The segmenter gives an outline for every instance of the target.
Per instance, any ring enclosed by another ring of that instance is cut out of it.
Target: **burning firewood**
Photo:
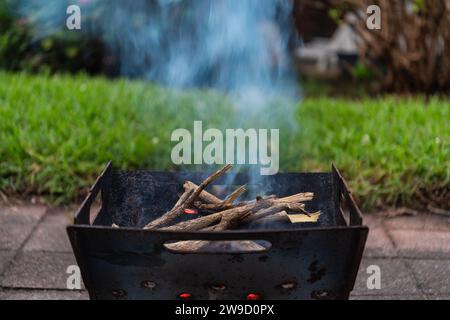
[[[311,200],[313,196],[312,193],[302,193],[300,194],[285,198],[273,199],[261,199],[229,209],[221,211],[208,215],[191,220],[180,222],[171,226],[160,228],[164,230],[181,231],[197,231],[202,230],[210,226],[217,224],[215,228],[211,229],[218,231],[230,229],[240,224],[248,223],[271,215],[283,211],[294,213],[300,213],[308,216],[309,215],[305,210],[305,205],[302,203],[291,203],[284,200],[288,198],[305,201]]]
[[[223,200],[204,190],[209,184],[230,169],[232,165],[227,165],[210,176],[199,185],[189,181],[184,182],[184,192],[171,210],[167,212],[157,219],[146,225],[144,229],[154,229],[189,232],[196,231],[218,232],[237,228],[242,225],[247,225],[251,223],[266,224],[272,221],[281,221],[294,223],[303,222],[317,222],[321,212],[315,213],[311,215],[306,211],[304,202],[312,200],[314,196],[312,192],[294,194],[286,197],[278,198],[274,195],[263,197],[258,197],[254,200],[235,203],[238,197],[246,191],[245,186],[239,187]],[[183,251],[194,251],[207,248],[212,245],[212,241],[195,240],[197,241],[180,241],[166,245],[169,249]],[[261,251],[262,246],[252,241],[239,241],[239,248],[250,251]],[[201,211],[204,216],[169,225],[174,220],[189,212],[196,212]]]
[[[163,228],[163,230],[182,231],[198,231],[208,227],[212,225],[220,223],[223,219],[225,217],[224,221],[228,221],[227,224],[235,223],[238,219],[246,217],[250,213],[255,204],[244,206],[230,209],[222,211],[202,217],[195,219],[181,222],[177,224]]]
[[[230,169],[233,165],[229,164],[214,173],[206,179],[196,188],[192,191],[187,191],[181,196],[186,199],[180,199],[172,209],[168,212],[163,215],[159,218],[151,222],[144,227],[146,229],[155,229],[163,226],[167,224],[173,220],[183,215],[185,209],[191,205],[200,195],[205,188],[214,180]]]

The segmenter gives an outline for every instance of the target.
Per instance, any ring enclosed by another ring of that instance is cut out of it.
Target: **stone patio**
[[[403,216],[388,219],[379,214],[365,215],[365,224],[370,227],[369,237],[357,280],[351,299],[450,299],[450,218],[433,215]],[[89,299],[85,290],[66,290],[67,266],[76,264],[64,226],[71,222],[74,209],[57,209],[39,205],[0,205],[0,300],[7,299]],[[378,265],[381,270],[381,289],[368,290],[366,283],[368,275],[366,270],[369,265]]]

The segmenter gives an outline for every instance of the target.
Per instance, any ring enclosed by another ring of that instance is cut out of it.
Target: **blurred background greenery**
[[[170,161],[170,144],[168,132],[179,127],[190,127],[193,121],[201,117],[211,126],[221,127],[225,117],[233,117],[227,97],[214,90],[169,90],[157,84],[119,77],[120,59],[98,38],[83,32],[66,32],[63,27],[43,37],[37,37],[33,21],[20,15],[14,0],[0,0],[0,137],[0,191],[3,197],[41,195],[54,202],[65,203],[80,199],[108,159],[113,159],[116,166],[124,168],[148,168],[164,170],[176,169]],[[376,33],[375,39],[367,39],[358,49],[358,61],[345,65],[337,78],[301,74],[299,81],[304,97],[295,108],[298,130],[285,132],[280,161],[282,170],[298,171],[329,170],[332,161],[342,170],[365,209],[375,209],[386,205],[433,206],[449,209],[450,171],[449,85],[450,65],[448,61],[449,31],[444,22],[450,11],[448,7],[440,7],[445,1],[438,0],[429,2],[411,1],[414,11],[403,13],[404,24],[396,22],[401,16],[388,16],[393,26],[388,33]],[[294,1],[294,13],[297,29],[306,45],[316,37],[330,37],[345,20],[346,14],[357,12],[367,1],[306,1]],[[392,41],[392,34],[403,35],[410,48],[405,54]],[[385,10],[404,11],[392,2],[375,0]],[[433,34],[432,44],[441,43],[442,49],[433,51],[421,32]],[[361,30],[362,20],[355,20],[353,30]],[[418,25],[423,26],[420,32],[409,32]],[[383,50],[374,50],[374,42],[379,46]],[[82,19],[96,19],[94,15]]]

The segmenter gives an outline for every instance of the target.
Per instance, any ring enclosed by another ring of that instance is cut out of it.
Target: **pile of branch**
[[[210,183],[222,175],[233,166],[227,165],[211,175],[198,185],[190,181],[184,182],[184,192],[172,209],[161,216],[147,224],[143,229],[182,231],[221,231],[233,229],[250,224],[255,222],[260,223],[287,219],[289,214],[302,214],[309,217],[311,215],[306,211],[304,202],[312,200],[314,195],[313,193],[300,193],[285,197],[279,198],[273,195],[265,197],[258,197],[252,201],[236,201],[246,190],[245,185],[238,188],[223,200],[205,190]],[[205,245],[206,241],[181,241],[171,245],[171,249],[186,249],[195,250]],[[176,223],[176,220],[188,212],[201,212],[205,214],[198,218],[188,220]],[[245,249],[255,249],[258,245],[249,241]]]

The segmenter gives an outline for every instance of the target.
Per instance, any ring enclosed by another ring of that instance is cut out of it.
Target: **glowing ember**
[[[190,214],[193,215],[198,214],[198,210],[194,209],[184,209],[184,213],[186,214]]]
[[[181,293],[180,295],[179,293],[179,298],[184,299],[189,299],[193,296],[189,293]]]
[[[261,297],[261,295],[256,293],[249,293],[247,296],[247,300],[259,300]]]

